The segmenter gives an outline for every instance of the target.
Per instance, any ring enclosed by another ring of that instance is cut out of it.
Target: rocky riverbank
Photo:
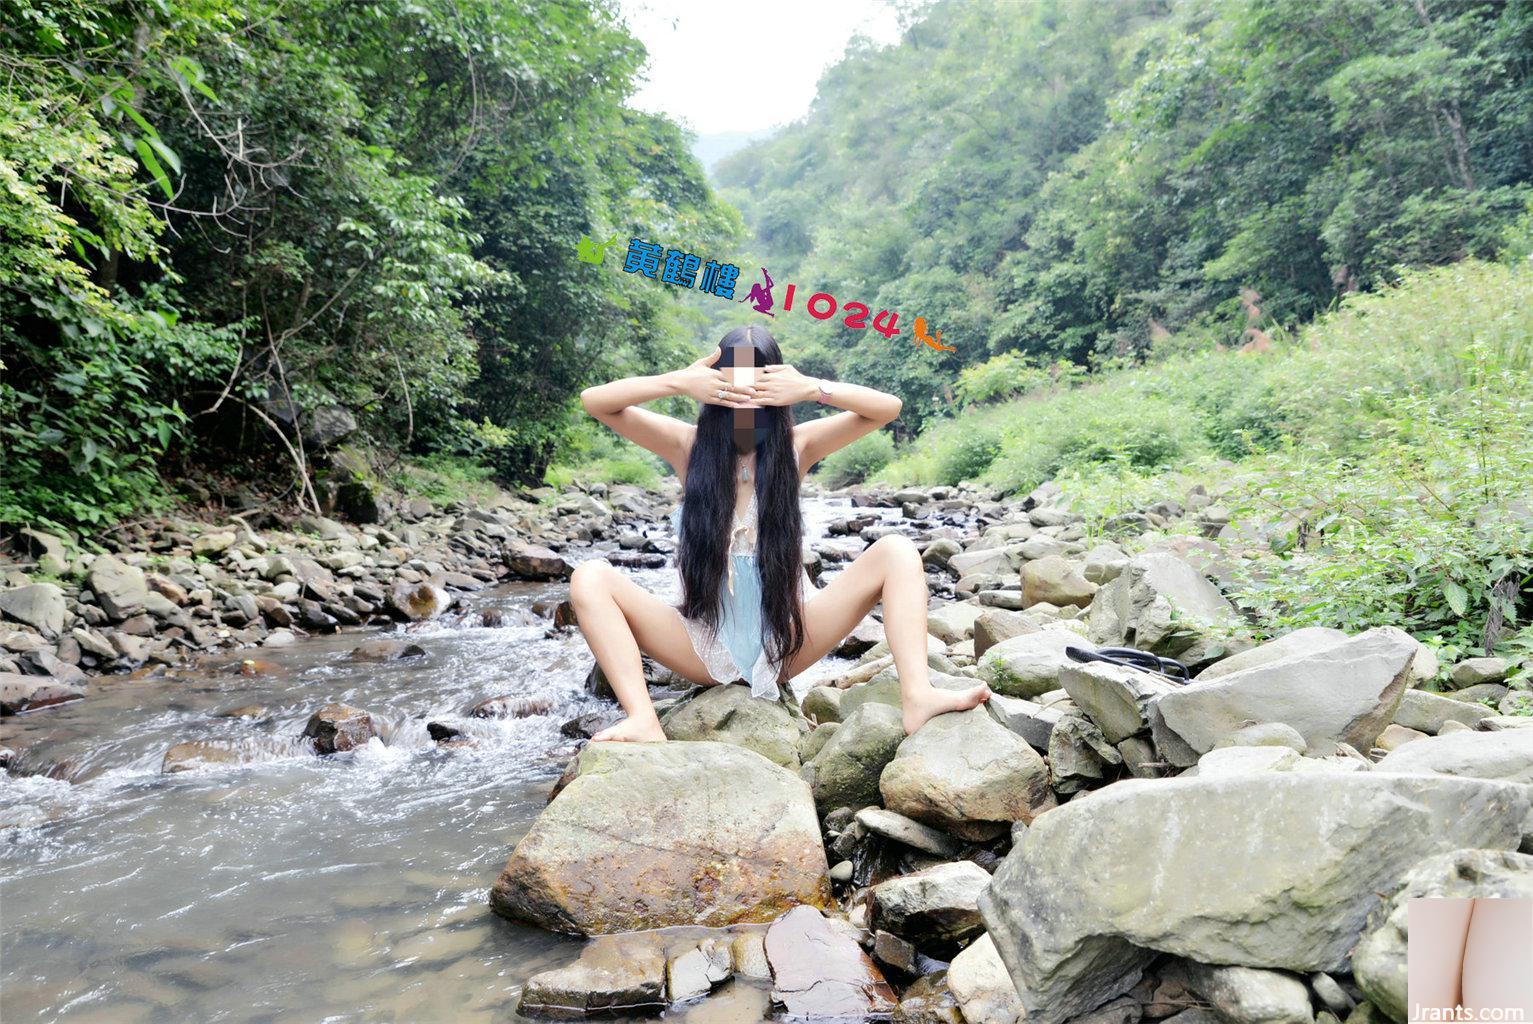
[[[670,744],[581,748],[489,892],[496,913],[543,929],[591,937],[579,959],[530,978],[519,998],[524,1015],[646,1014],[693,1002],[712,1019],[757,1020],[777,1012],[815,1019],[1006,1022],[1027,1018],[1112,1024],[1175,1018],[1179,1024],[1368,1023],[1403,1011],[1404,900],[1411,895],[1533,895],[1533,728],[1504,663],[1478,658],[1447,667],[1401,630],[1301,630],[1262,644],[1221,586],[1231,560],[1256,554],[1252,539],[1227,528],[1213,498],[1198,491],[1121,517],[1094,534],[1049,486],[1018,502],[954,488],[861,492],[806,558],[816,578],[891,531],[910,537],[922,551],[933,593],[927,656],[937,686],[987,681],[997,696],[983,708],[939,717],[908,738],[900,725],[898,686],[877,617],[870,617],[837,652],[854,663],[791,706],[751,699],[744,687],[684,688],[664,671],[649,670]],[[29,535],[0,592],[0,675],[8,714],[89,697],[97,673],[148,670],[249,645],[232,663],[259,674],[261,649],[354,624],[395,622],[399,633],[358,643],[353,660],[411,658],[411,623],[471,618],[456,598],[503,579],[559,579],[586,556],[638,567],[666,566],[674,550],[664,519],[676,496],[620,488],[505,498],[488,508],[407,508],[381,524],[163,523],[124,535],[110,553],[84,553],[63,539]],[[293,741],[313,756],[344,756],[377,734],[366,708],[319,706]],[[1182,660],[1197,673],[1188,686],[1135,670],[1073,662],[1063,650],[1125,643]],[[191,742],[166,751],[167,773],[253,755],[241,747]],[[480,715],[541,714],[519,699],[484,693]],[[612,711],[566,722],[564,734],[578,739],[611,719]],[[554,632],[572,628],[557,596],[537,608]],[[473,741],[432,720],[426,728],[444,750]]]
[[[865,495],[859,500],[900,506],[898,525],[842,521],[833,557],[847,558],[895,527],[919,543],[938,599],[931,612],[928,658],[936,685],[962,687],[982,677],[997,695],[986,707],[938,717],[907,738],[900,724],[898,681],[873,618],[844,647],[857,666],[804,694],[800,710],[752,700],[742,686],[657,694],[670,744],[582,750],[494,886],[490,904],[504,917],[593,938],[578,961],[531,978],[520,1003],[528,1016],[645,1013],[706,998],[726,1020],[776,1011],[812,1019],[1122,1024],[1170,1019],[1180,1024],[1358,1024],[1404,1017],[1404,901],[1413,895],[1533,895],[1533,721],[1495,658],[1442,667],[1430,650],[1399,629],[1304,629],[1262,644],[1220,587],[1221,567],[1251,543],[1227,529],[1211,498],[1199,493],[1122,518],[1094,540],[1051,487],[1013,504],[946,489]],[[1065,648],[1125,645],[1181,660],[1196,673],[1193,682],[1067,658]]]

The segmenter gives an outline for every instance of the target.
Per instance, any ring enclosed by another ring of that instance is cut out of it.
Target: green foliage
[[[882,431],[876,431],[831,454],[818,465],[817,470],[826,486],[835,488],[863,482],[883,469],[894,458],[895,444],[892,434]]]

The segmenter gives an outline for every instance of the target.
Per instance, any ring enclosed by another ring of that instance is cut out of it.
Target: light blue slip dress
[[[695,651],[715,682],[725,684],[741,679],[748,681],[753,696],[771,700],[782,700],[778,684],[779,668],[770,661],[762,641],[762,586],[756,560],[757,501],[753,490],[744,518],[736,515],[730,539],[728,580],[721,596],[722,606],[718,630],[711,630],[706,623],[681,616]],[[673,529],[680,538],[682,506],[678,505],[671,515]],[[801,592],[804,599],[814,590],[806,570],[802,571]]]

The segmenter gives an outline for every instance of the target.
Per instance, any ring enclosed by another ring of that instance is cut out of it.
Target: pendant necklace
[[[741,475],[741,480],[747,483],[750,479],[750,466],[742,460]]]

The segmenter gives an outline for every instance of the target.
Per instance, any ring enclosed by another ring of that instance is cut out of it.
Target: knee
[[[577,565],[571,574],[569,584],[571,601],[575,603],[584,602],[605,592],[611,575],[617,571],[606,559],[591,559]]]
[[[921,566],[921,556],[919,550],[911,539],[901,534],[887,534],[874,542],[869,550],[877,553],[879,557],[896,566]]]

